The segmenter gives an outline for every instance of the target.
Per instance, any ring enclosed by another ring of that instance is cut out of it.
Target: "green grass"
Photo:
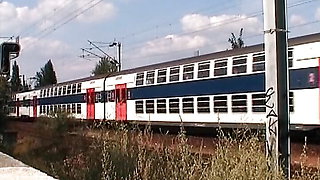
[[[207,180],[244,179],[285,179],[282,172],[273,172],[268,169],[262,138],[247,131],[238,131],[228,135],[221,131],[215,145],[214,154],[204,154],[200,151],[194,152],[192,147],[188,143],[188,138],[182,130],[170,147],[160,144],[154,145],[153,135],[149,128],[144,130],[140,130],[129,128],[122,124],[111,124],[107,130],[104,125],[97,129],[91,130],[95,136],[89,138],[86,134],[68,135],[69,129],[65,127],[65,122],[68,118],[64,116],[56,116],[52,119],[48,119],[38,122],[38,127],[41,128],[42,133],[50,132],[46,140],[32,139],[25,138],[25,143],[20,143],[16,150],[21,158],[27,163],[40,169],[60,179],[98,179],[117,180],[121,179],[146,180],[159,179],[178,180],[198,180],[203,179]],[[292,179],[319,179],[319,168],[312,171],[302,164],[301,171],[293,173]],[[60,139],[50,140],[48,137]]]

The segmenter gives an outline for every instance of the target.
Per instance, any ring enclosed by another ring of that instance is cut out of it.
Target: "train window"
[[[42,95],[43,91],[41,88],[40,93],[40,98],[43,97],[43,93]]]
[[[169,80],[170,82],[179,81],[180,67],[173,67],[171,68],[170,69],[170,76]]]
[[[232,112],[247,112],[247,95],[232,95]]]
[[[260,93],[256,94],[252,94],[252,112],[266,112],[265,99],[265,93]]]
[[[81,114],[81,104],[77,104],[76,111],[77,114]]]
[[[213,100],[214,104],[214,112],[222,113],[227,112],[228,112],[227,100],[227,96],[214,96]]]
[[[50,95],[50,89],[51,91],[50,87],[48,90],[47,88],[47,92],[46,96],[49,97]]]
[[[289,67],[293,67],[293,48],[289,48],[288,51],[288,65]]]
[[[259,53],[253,54],[253,58],[252,71],[255,72],[261,71],[265,71],[265,56],[264,52]]]
[[[214,76],[220,76],[227,75],[227,63],[228,59],[218,59],[214,61]]]
[[[66,106],[67,105],[63,104],[61,106],[61,112],[66,112]]]
[[[294,93],[293,92],[289,92],[289,110],[290,112],[294,112]]]
[[[154,84],[154,81],[155,71],[149,71],[148,73],[147,71],[146,80],[146,84]]]
[[[179,103],[179,99],[169,99],[169,113],[178,113],[180,112],[179,108],[180,109]]]
[[[162,83],[166,82],[166,78],[167,70],[165,69],[162,69],[158,70],[157,84],[158,83]]]
[[[53,110],[54,113],[57,113],[58,107],[57,109],[57,105],[54,105]]]
[[[58,87],[55,87],[54,90],[54,96],[57,96],[58,92]]]
[[[210,63],[209,61],[207,62],[203,62],[198,64],[198,78],[204,78],[209,77],[210,73]]]
[[[67,113],[71,113],[71,105],[69,104],[67,104]]]
[[[43,112],[43,105],[41,105],[39,111],[40,114],[44,113]]]
[[[154,100],[146,100],[146,113],[154,113]]]
[[[194,99],[192,98],[183,98],[182,101],[183,109],[183,113],[194,113]]]
[[[136,84],[137,86],[145,84],[144,83],[144,73],[137,73],[136,78]]]
[[[61,113],[62,112],[61,105],[60,103],[58,106],[57,104],[57,112]]]
[[[240,56],[236,57],[233,57],[232,60],[232,74],[237,74],[246,73],[247,65],[246,66],[247,60],[247,56]]]
[[[73,104],[71,106],[71,113],[75,114],[76,112],[76,106],[77,105]]]
[[[54,93],[54,88],[51,88],[50,95],[52,98]]]
[[[81,93],[81,88],[82,84],[80,83],[78,83],[77,86],[77,93]]]
[[[76,92],[76,84],[72,84],[72,94],[75,94]]]
[[[66,86],[63,86],[62,96],[63,95],[67,94],[66,93]]]
[[[43,92],[43,97],[46,97],[46,89],[44,89]]]
[[[166,109],[166,99],[158,99],[157,102],[157,113],[166,113],[167,112]]]
[[[67,94],[71,94],[71,85],[68,85],[67,88]]]
[[[183,80],[187,80],[195,78],[194,77],[194,64],[190,64],[192,65],[184,65],[183,68]]]
[[[135,101],[135,107],[137,115],[139,113],[141,113],[139,114],[144,113],[143,106],[143,101],[142,100],[140,101]]]
[[[61,96],[62,94],[62,87],[59,87],[58,95]]]
[[[50,105],[50,112],[49,110],[50,114],[53,114],[53,105]]]
[[[198,97],[197,100],[197,107],[198,113],[210,113],[210,98],[208,97]]]

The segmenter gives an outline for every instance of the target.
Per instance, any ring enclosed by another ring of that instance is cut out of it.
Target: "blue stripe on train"
[[[240,93],[253,92],[265,92],[265,80],[264,73],[259,73],[257,74],[245,75],[228,77],[211,79],[192,81],[159,85],[140,87],[129,89],[130,93],[130,99],[138,99],[163,98],[189,96],[211,95],[224,94]],[[297,69],[290,71],[290,89],[294,90],[301,89],[314,88],[318,87],[318,71],[317,66],[313,68]],[[39,105],[63,104],[70,103],[85,103],[85,94],[75,94],[77,95],[72,95],[56,97],[40,98],[39,101]],[[313,72],[314,79],[314,84],[310,83],[310,77]]]
[[[257,74],[245,75],[229,77],[210,79],[177,83],[142,87],[134,88],[130,90],[131,95],[131,99],[164,98],[174,97],[191,96],[209,95],[226,94],[238,93],[253,92],[265,92],[265,80],[264,73],[259,73]],[[290,89],[294,90],[299,89],[313,88],[318,87],[318,70],[315,66],[315,68],[298,69],[290,71]],[[314,83],[310,83],[309,78],[313,72],[314,79]]]

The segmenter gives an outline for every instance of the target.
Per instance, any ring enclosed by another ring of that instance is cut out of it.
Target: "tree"
[[[0,76],[0,132],[5,128],[5,124],[6,120],[5,121],[6,113],[5,108],[9,99],[9,87],[8,82],[6,78],[2,76]]]
[[[116,64],[112,61],[110,61],[110,60],[106,58],[102,58],[96,65],[94,70],[92,72],[93,75],[95,76],[103,74],[106,74],[107,75],[117,71],[117,69],[118,69]]]
[[[50,59],[49,59],[45,66],[41,68],[39,72],[36,72],[35,79],[36,77],[36,87],[41,87],[49,85],[56,84],[57,82],[56,74],[53,68],[53,65]]]
[[[244,42],[242,38],[243,32],[243,28],[240,29],[239,37],[237,39],[234,34],[235,33],[231,33],[231,36],[228,40],[228,42],[232,43],[231,44],[232,49],[235,49],[244,47]]]
[[[20,91],[22,86],[21,84],[21,80],[19,76],[20,75],[19,72],[19,66],[18,66],[16,61],[14,61],[12,68],[12,74],[10,82],[11,86],[11,88],[12,92],[16,92]]]

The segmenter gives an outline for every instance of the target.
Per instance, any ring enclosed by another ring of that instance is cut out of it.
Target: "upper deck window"
[[[54,96],[57,96],[58,91],[57,93],[58,90],[58,87],[54,87]]]
[[[233,57],[232,60],[232,74],[237,74],[246,73],[247,66],[246,62],[247,64],[247,56],[240,56],[236,57]]]
[[[81,93],[81,85],[83,84],[79,83],[77,85],[77,93]]]
[[[144,81],[144,73],[137,73],[136,80],[136,85],[138,86],[139,85],[143,85]]]
[[[154,84],[154,81],[155,71],[148,71],[146,77],[146,84]]]
[[[72,84],[72,94],[75,94],[76,92],[76,84]]]
[[[40,97],[43,97],[43,90],[41,88],[40,93]]]
[[[252,70],[254,72],[265,71],[265,56],[264,52],[260,52],[260,53],[253,54]]]
[[[71,94],[71,85],[68,85],[67,88],[67,94]]]
[[[183,68],[183,80],[186,80],[193,79],[194,75],[194,64],[190,64],[192,65],[184,65]]]
[[[54,93],[54,88],[51,88],[50,95],[52,97]]]
[[[170,70],[170,76],[169,80],[170,82],[179,81],[180,67],[171,67]]]
[[[166,78],[167,70],[165,69],[162,69],[158,70],[157,84],[158,83],[162,83],[166,82]]]
[[[228,59],[218,59],[214,61],[214,76],[220,76],[227,75],[227,63]]]
[[[64,96],[66,93],[66,88],[67,90],[66,86],[63,86],[63,92],[62,90],[63,94]]]
[[[198,78],[204,78],[209,77],[210,73],[210,63],[209,61],[207,62],[203,62],[198,64]]]
[[[61,96],[62,94],[62,87],[60,86],[61,87],[57,87],[59,88],[58,91],[58,95]]]

